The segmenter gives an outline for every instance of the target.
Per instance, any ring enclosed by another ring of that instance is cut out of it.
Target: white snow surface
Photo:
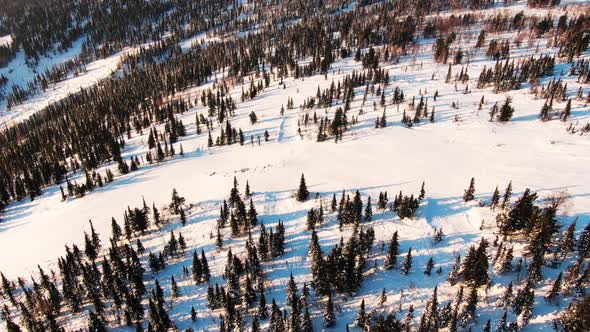
[[[191,204],[186,227],[173,218],[169,225],[141,238],[148,252],[162,250],[171,229],[182,232],[189,246],[184,259],[171,263],[158,276],[146,271],[148,285],[156,278],[162,280],[168,295],[170,275],[178,279],[182,296],[172,302],[170,316],[180,328],[216,329],[218,313],[207,309],[206,288],[182,276],[182,265],[190,266],[191,250],[205,248],[213,276],[212,283],[221,282],[228,248],[238,255],[243,255],[246,236],[231,240],[226,229],[224,249],[215,251],[215,239],[208,236],[215,231],[220,204],[228,195],[235,175],[242,191],[248,180],[259,216],[269,228],[282,219],[286,227],[286,254],[263,265],[268,279],[266,299],[270,302],[273,296],[281,307],[285,302],[285,287],[291,272],[300,287],[311,280],[307,251],[311,233],[305,230],[306,213],[311,207],[328,206],[333,193],[361,191],[364,203],[370,195],[374,206],[380,191],[388,191],[390,198],[400,191],[417,194],[424,180],[427,196],[414,219],[401,220],[392,212],[374,210],[375,246],[370,258],[382,264],[385,253],[381,251],[381,241],[388,243],[395,229],[400,233],[401,254],[413,248],[414,270],[406,277],[397,271],[368,270],[362,288],[351,298],[337,297],[337,331],[353,323],[361,299],[366,299],[367,311],[390,312],[403,303],[402,317],[410,303],[414,303],[418,318],[435,285],[439,284],[439,302],[445,303],[452,299],[457,289],[445,282],[456,253],[465,254],[469,245],[476,244],[483,237],[493,240],[495,228],[494,215],[489,208],[462,202],[462,195],[472,176],[476,179],[476,199],[488,200],[497,184],[501,190],[512,180],[515,198],[528,187],[542,196],[566,190],[572,198],[558,217],[564,226],[578,217],[577,229],[581,230],[590,221],[590,141],[588,137],[567,133],[568,124],[557,120],[542,123],[537,117],[544,101],[535,99],[525,84],[519,91],[496,94],[489,88],[481,90],[474,88],[481,69],[494,63],[479,51],[469,66],[471,94],[463,94],[464,84],[445,84],[444,79],[448,66],[433,63],[430,41],[425,41],[417,58],[403,57],[400,63],[387,65],[391,79],[387,91],[388,101],[393,87],[400,86],[408,99],[422,92],[436,111],[436,123],[422,122],[409,129],[400,125],[403,109],[409,110],[407,103],[387,106],[387,128],[374,129],[374,120],[382,114],[378,96],[370,96],[362,107],[364,87],[357,88],[350,115],[357,115],[361,107],[364,112],[340,142],[316,143],[317,126],[302,127],[302,137],[297,134],[298,120],[304,113],[297,106],[322,89],[362,66],[351,58],[336,61],[326,79],[323,75],[298,80],[286,79],[286,90],[273,80],[272,85],[253,100],[239,103],[242,85],[233,86],[233,96],[238,108],[231,125],[244,130],[247,144],[207,148],[207,134],[196,135],[194,121],[196,112],[206,114],[207,109],[199,105],[180,116],[187,128],[187,136],[180,138],[185,154],[159,164],[145,165],[84,197],[62,202],[58,186],[45,189],[41,197],[9,205],[0,222],[0,270],[12,279],[35,273],[37,264],[57,270],[56,258],[64,253],[64,244],[83,244],[83,232],[91,219],[103,242],[108,244],[111,216],[122,222],[123,211],[129,206],[140,206],[143,198],[161,208],[168,204],[173,187]],[[118,55],[89,64],[88,73],[61,83],[56,88],[21,105],[18,113],[2,113],[0,124],[7,124],[104,76],[116,65]],[[561,307],[543,304],[542,296],[559,271],[545,267],[543,280],[536,290],[537,303],[526,331],[549,330]],[[490,289],[489,302],[478,309],[480,326],[489,318],[495,323],[504,311],[493,304],[515,274],[500,276],[491,274],[496,284]],[[348,226],[341,233],[333,212],[317,230],[324,253],[352,232]],[[506,95],[513,96],[514,120],[507,123],[489,122],[488,112],[495,102],[502,103]],[[124,156],[143,155],[147,150],[147,134],[145,130],[142,136],[134,132],[124,150]],[[321,198],[299,203],[293,198],[302,172],[312,193],[319,193]],[[571,123],[584,123],[590,120],[590,106],[573,99]],[[554,74],[567,82],[570,95],[579,87],[574,77],[566,76],[568,65],[558,63]],[[444,272],[426,278],[421,270],[431,255]],[[321,329],[323,304],[314,300],[311,308],[315,327]],[[435,227],[442,227],[446,235],[442,243],[433,246],[430,238]],[[84,313],[63,322],[69,330],[84,323]],[[512,50],[516,56],[526,57],[535,52],[525,44]],[[287,103],[287,97],[293,97],[296,107],[281,117],[278,110]],[[378,308],[378,295],[383,287],[388,293],[387,304]],[[315,109],[319,117],[326,111],[331,119],[338,104],[328,109]],[[199,317],[196,323],[191,323],[189,311],[193,304]],[[266,129],[270,134],[270,142],[255,143]],[[251,126],[247,115],[253,110],[260,121]],[[476,41],[472,39],[457,41],[466,49]],[[198,97],[204,86],[185,92]],[[482,95],[486,100],[483,110],[477,110]],[[554,53],[558,50],[541,46],[544,53]],[[566,103],[555,103],[553,109],[562,110]],[[440,98],[433,100],[434,90],[439,90]],[[590,86],[584,85],[584,97],[590,90]],[[254,145],[249,144],[249,135],[254,135]],[[459,104],[459,110],[451,107],[453,101]],[[453,65],[454,75],[462,67]],[[217,127],[213,132],[214,137],[220,133]]]

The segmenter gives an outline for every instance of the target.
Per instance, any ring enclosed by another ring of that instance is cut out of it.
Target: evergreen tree
[[[512,99],[508,96],[505,100],[504,104],[501,106],[499,116],[498,114],[498,119],[499,121],[504,122],[510,121],[512,117],[514,112],[514,108],[511,105]]]
[[[334,315],[334,307],[331,294],[328,294],[328,300],[324,314],[324,326],[327,328],[333,328],[336,322],[336,319]]]
[[[431,274],[432,270],[434,266],[434,261],[432,255],[427,262],[426,266],[425,267],[424,274],[428,275],[429,277]]]
[[[85,242],[85,253],[89,260],[93,261],[96,260],[98,254],[96,249],[92,241],[86,232],[84,232]]]
[[[197,313],[194,307],[195,306],[191,306],[190,317],[191,315],[191,320],[192,322],[196,322],[197,318]]]
[[[509,205],[507,204],[509,204],[512,192],[512,181],[510,181],[505,191],[502,202],[502,209],[503,209]]]
[[[418,331],[422,332],[435,331],[438,329],[439,325],[438,309],[437,290],[437,285],[434,289],[433,294],[431,298],[427,303],[423,313],[421,319]]]
[[[575,250],[575,236],[574,234],[576,226],[576,220],[569,225],[569,226],[561,241],[561,248],[562,256],[565,256],[564,257]]]
[[[473,177],[472,177],[470,181],[469,187],[465,190],[463,197],[463,200],[466,202],[470,201],[474,199],[475,187],[475,181]]]
[[[364,219],[366,221],[371,221],[372,219],[372,214],[371,198],[369,195],[367,202],[367,204],[365,208]]]
[[[308,191],[304,176],[303,173],[300,180],[299,188],[296,196],[298,201],[302,202],[307,200],[309,196],[309,191]]]
[[[174,276],[171,276],[171,294],[173,298],[176,298],[180,296],[180,292],[177,284],[175,280]]]
[[[218,227],[217,231],[216,244],[217,248],[220,249],[223,247],[223,239],[220,232],[220,228]]]
[[[169,207],[172,211],[173,214],[179,215],[181,210],[181,208],[185,201],[185,198],[180,196],[177,191],[176,189],[173,189],[171,202],[169,206]]]
[[[473,285],[467,299],[467,302],[463,310],[461,318],[461,326],[466,327],[469,322],[473,321],[476,317],[477,302],[478,300],[477,287]]]
[[[261,317],[260,318],[260,319],[265,320],[268,316],[268,312],[266,300],[264,293],[264,289],[261,287],[259,287],[260,294],[259,299],[259,303],[257,311],[257,316]]]
[[[393,235],[389,247],[387,255],[385,262],[385,268],[390,270],[395,268],[397,264],[397,258],[399,254],[398,232],[396,231]]]
[[[259,332],[260,330],[260,325],[258,315],[255,314],[253,318],[251,332]]]
[[[590,295],[586,295],[578,300],[572,303],[561,315],[561,324],[565,331],[588,331],[590,328]]]
[[[111,232],[113,240],[116,242],[120,240],[122,233],[121,227],[119,226],[114,217],[113,217],[111,221]]]
[[[386,303],[387,299],[387,295],[385,289],[386,288],[383,288],[380,294],[379,300],[378,302],[378,306],[381,306]]]
[[[412,257],[411,252],[412,248],[410,247],[402,265],[401,272],[406,275],[411,271],[412,263]]]
[[[0,314],[2,314],[0,316],[5,322],[6,331],[9,332],[20,332],[22,331],[20,327],[15,323],[13,321],[10,315],[9,309],[5,304],[4,306]],[[97,330],[100,331],[107,331],[104,329],[102,330]]]
[[[92,310],[89,312],[88,327],[88,331],[91,332],[105,332],[108,330],[107,329],[103,321],[100,316],[100,315],[95,314]]]
[[[567,103],[560,117],[563,122],[567,121],[571,113],[571,99],[568,99]]]
[[[498,187],[497,185],[492,196],[491,201],[491,205],[492,209],[496,207],[498,205],[499,201],[499,192]]]
[[[301,332],[313,332],[313,326],[310,314],[307,306],[306,307],[305,305],[304,312],[301,324]]]
[[[183,208],[181,206],[180,211],[180,219],[182,226],[185,226],[187,221],[185,212]]]
[[[364,299],[362,299],[359,310],[356,317],[355,324],[358,327],[362,330],[364,330],[366,326],[367,322],[367,315],[365,307],[365,303]]]
[[[560,272],[558,276],[554,282],[551,289],[550,290],[547,295],[546,298],[549,302],[553,302],[558,296],[561,291],[562,283],[562,272]]]
[[[426,192],[425,191],[425,182],[423,181],[421,186],[420,193],[418,199],[420,201],[422,201],[425,197]]]

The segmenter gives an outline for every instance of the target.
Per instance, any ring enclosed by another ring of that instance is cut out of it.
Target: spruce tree
[[[434,267],[434,261],[432,255],[427,262],[427,263],[425,267],[424,274],[428,275],[429,276],[431,275],[433,267]]]
[[[550,302],[554,302],[554,301],[559,295],[561,291],[562,283],[562,272],[560,272],[558,276],[554,282],[550,290],[546,296],[546,299]]]
[[[364,330],[366,326],[367,320],[367,315],[365,307],[365,301],[366,300],[362,299],[359,310],[356,317],[355,324],[358,327],[362,330]]]
[[[373,217],[372,210],[371,202],[371,198],[369,195],[367,202],[364,213],[364,220],[368,222],[372,220],[372,215]]]
[[[324,326],[327,328],[331,328],[335,326],[336,320],[334,313],[334,307],[331,294],[328,294],[328,300],[324,314]]]
[[[491,201],[491,206],[493,210],[498,204],[499,202],[499,192],[498,187],[497,185],[492,196]]]
[[[463,197],[463,200],[466,202],[470,201],[474,199],[475,187],[475,181],[473,177],[472,177],[470,181],[469,187],[465,190]]]
[[[385,260],[385,268],[389,270],[396,268],[397,262],[397,258],[399,254],[398,232],[396,231],[393,235],[389,247],[386,259]]]
[[[510,181],[505,191],[505,194],[504,194],[501,207],[503,209],[508,206],[508,205],[510,202],[510,200],[512,192],[512,181]]]
[[[191,320],[192,322],[196,322],[197,318],[197,313],[194,307],[195,306],[191,306],[190,317],[191,315]]]
[[[512,117],[514,112],[514,108],[511,105],[512,100],[511,97],[507,97],[505,100],[504,104],[501,106],[499,115],[498,116],[498,120],[501,122],[506,122],[510,121]]]
[[[171,294],[173,298],[176,298],[180,296],[180,292],[178,286],[174,277],[175,276],[171,276]]]
[[[223,246],[223,239],[220,232],[220,228],[218,226],[217,230],[216,245],[219,251]]]
[[[410,247],[406,256],[402,264],[401,272],[406,275],[411,271],[412,263],[412,257],[411,252],[412,248]]]
[[[386,288],[383,288],[380,294],[379,300],[378,302],[378,306],[381,306],[386,303],[387,299],[387,295],[385,289]]]
[[[303,202],[307,200],[309,196],[309,192],[307,188],[306,182],[303,174],[302,173],[301,177],[298,191],[296,196],[298,201],[301,202]]]
[[[180,196],[175,188],[174,188],[172,193],[172,197],[171,202],[169,206],[172,211],[172,213],[177,215],[180,214],[181,207],[184,203],[185,202],[185,198]]]
[[[300,328],[301,328],[301,332],[313,332],[313,326],[311,318],[308,307],[306,306],[305,305],[304,312]]]

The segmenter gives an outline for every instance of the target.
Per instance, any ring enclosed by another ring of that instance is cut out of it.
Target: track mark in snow
[[[279,126],[278,138],[277,139],[279,143],[282,142],[282,141],[284,137],[284,131],[285,117],[283,116],[281,120],[281,122]]]

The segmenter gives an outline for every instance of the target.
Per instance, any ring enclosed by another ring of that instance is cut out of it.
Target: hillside
[[[3,331],[150,330],[234,330],[293,331],[469,331],[583,331],[588,327],[587,292],[590,287],[590,140],[590,50],[590,4],[584,1],[563,1],[552,6],[534,6],[526,1],[420,9],[404,7],[395,2],[336,2],[319,6],[305,1],[305,5],[248,3],[239,4],[240,11],[222,19],[228,22],[192,36],[174,29],[152,41],[143,40],[85,64],[88,73],[68,76],[53,87],[0,112],[5,129],[2,134],[0,240],[2,283]],[[33,78],[14,72],[25,60],[24,50],[3,69],[12,83]],[[64,59],[81,52],[79,43],[68,52],[53,56]],[[204,277],[201,255],[205,256],[210,276]],[[309,195],[300,198],[302,175]],[[269,317],[260,310],[263,293]],[[397,264],[392,264],[392,248],[397,249]],[[174,205],[173,191],[183,198]],[[283,23],[266,26],[273,19]]]

